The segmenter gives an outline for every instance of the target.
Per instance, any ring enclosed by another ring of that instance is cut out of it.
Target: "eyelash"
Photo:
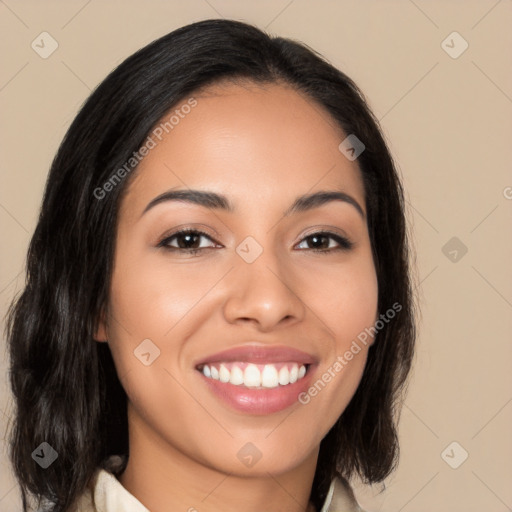
[[[212,249],[212,247],[189,249],[176,247],[172,247],[168,245],[171,240],[178,236],[191,234],[204,236],[214,242],[210,235],[200,230],[187,228],[178,231],[166,237],[159,242],[156,246],[172,252],[181,251],[191,255],[194,255],[206,249]],[[316,236],[323,235],[333,239],[339,244],[340,247],[328,249],[307,249],[311,251],[322,254],[328,254],[339,251],[348,251],[352,249],[355,244],[346,238],[334,233],[327,231],[319,231],[308,235],[302,239],[300,243],[308,239]]]

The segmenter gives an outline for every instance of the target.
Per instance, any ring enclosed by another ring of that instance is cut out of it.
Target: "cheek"
[[[332,343],[328,350],[328,357],[324,360],[317,378],[300,400],[305,406],[325,411],[325,420],[327,425],[333,425],[351,400],[357,388],[363,373],[372,339],[368,334],[368,328],[374,326],[377,316],[378,294],[378,284],[372,257],[367,257],[354,260],[344,268],[341,266],[327,274],[316,274],[315,283],[319,293],[309,294],[311,309],[321,312],[321,317],[329,329],[330,338]]]
[[[374,266],[371,257],[367,256],[357,259],[355,258],[345,265],[335,266],[321,272],[313,273],[308,286],[310,290],[307,294],[307,300],[313,311],[317,312],[329,329],[332,337],[335,341],[337,352],[344,351],[346,346],[363,331],[374,324],[377,316],[378,296],[378,284]]]
[[[160,338],[164,336],[183,318],[192,310],[207,293],[210,288],[217,282],[222,273],[209,267],[207,271],[185,262],[180,264],[166,262],[165,258],[154,258],[150,260],[143,257],[136,262],[124,261],[115,269],[112,281],[111,294],[111,300],[112,310],[117,320],[125,326],[126,331],[139,338],[151,337]]]

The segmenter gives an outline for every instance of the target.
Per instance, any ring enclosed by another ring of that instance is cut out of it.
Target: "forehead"
[[[223,83],[214,85],[192,95],[194,104],[187,98],[173,108],[156,126],[159,137],[152,135],[155,145],[139,164],[124,200],[124,207],[142,212],[149,199],[171,188],[206,189],[230,196],[234,205],[262,208],[262,201],[280,207],[296,196],[317,190],[334,189],[350,193],[364,207],[364,189],[357,161],[349,161],[337,148],[346,135],[325,108],[309,98],[287,86],[277,84]],[[173,114],[173,122],[165,125]],[[188,103],[193,108],[182,108]]]

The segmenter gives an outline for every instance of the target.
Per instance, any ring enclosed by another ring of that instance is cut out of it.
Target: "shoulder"
[[[88,487],[77,500],[70,512],[117,512],[120,510],[129,510],[132,512],[149,512],[121,483],[116,476],[120,466],[120,459],[116,456],[117,458],[111,457],[102,467],[98,467]]]
[[[84,491],[78,498],[70,509],[70,512],[98,512],[94,504],[94,491],[100,472],[104,470],[98,468],[93,477],[88,487]]]
[[[346,479],[340,476],[338,476],[333,479],[324,504],[320,512],[336,512],[340,511],[349,512],[365,512],[360,506],[357,501],[350,485]]]

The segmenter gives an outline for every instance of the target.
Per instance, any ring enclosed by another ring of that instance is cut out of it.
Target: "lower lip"
[[[299,403],[298,396],[308,388],[315,365],[310,365],[309,369],[304,377],[294,383],[274,388],[253,389],[240,385],[236,385],[209,378],[200,373],[201,376],[211,391],[224,402],[235,410],[250,414],[259,415],[264,415],[279,412]]]

